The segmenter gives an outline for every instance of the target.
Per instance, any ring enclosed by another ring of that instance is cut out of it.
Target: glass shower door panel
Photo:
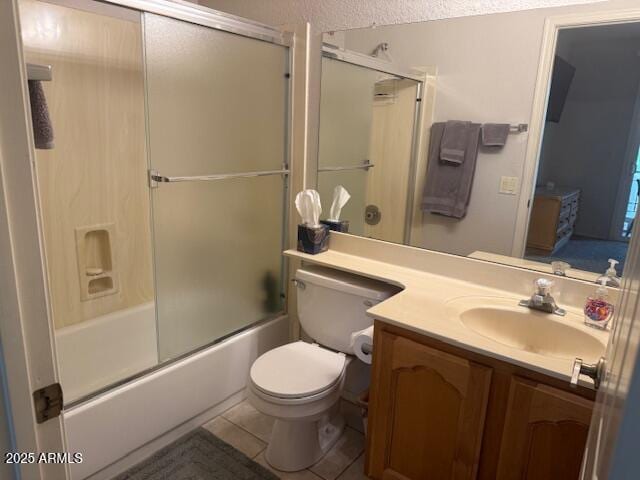
[[[353,166],[362,165],[364,161],[370,159],[370,145],[375,83],[381,73],[372,70],[326,57],[322,57],[321,105],[320,109],[319,168]]]
[[[367,180],[368,170],[356,168],[371,160],[371,134],[375,83],[380,74],[373,70],[329,58],[322,57],[322,69],[318,171],[318,188],[323,204],[323,219],[328,215],[335,186],[342,185],[352,196],[341,212],[340,218],[349,221],[349,232],[358,235],[365,235],[364,215],[367,196]]]
[[[280,171],[286,160],[288,48],[151,14],[144,14],[149,149],[150,167],[163,177],[191,177],[179,182],[160,183],[152,191],[159,355],[162,362],[211,343],[282,311],[281,288],[281,260],[285,180],[281,175],[239,178],[233,176],[240,173]],[[192,177],[221,175],[229,178],[210,180]]]
[[[186,176],[281,169],[285,156],[288,48],[152,14],[144,14],[146,75],[148,102],[149,145],[152,168],[167,176]]]
[[[281,289],[281,264],[284,180],[279,176],[234,179],[210,182],[186,182],[162,185],[153,190],[156,280],[160,361],[165,361],[206,345],[282,310]]]

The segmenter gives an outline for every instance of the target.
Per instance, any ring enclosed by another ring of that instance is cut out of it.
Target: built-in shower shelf
[[[115,260],[113,245],[113,239],[115,235],[115,229],[114,224],[102,224],[76,228],[76,241],[81,300],[86,301],[117,293],[118,289],[118,273]]]
[[[114,284],[113,279],[109,272],[98,277],[93,277],[89,280],[88,285],[88,295],[95,295],[101,293],[105,294],[110,291],[114,290]]]

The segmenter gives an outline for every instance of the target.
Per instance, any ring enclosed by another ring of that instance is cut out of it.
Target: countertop
[[[380,280],[404,288],[401,292],[369,309],[367,313],[374,318],[437,339],[446,343],[564,380],[570,381],[574,358],[559,358],[511,347],[475,332],[466,327],[455,314],[455,301],[463,297],[485,297],[490,301],[507,302],[512,301],[515,308],[522,297],[514,293],[423,271],[341,252],[329,250],[320,254],[310,255],[294,250],[287,250],[283,254],[308,262],[345,271]],[[609,331],[602,331],[585,326],[582,321],[583,315],[581,309],[566,307],[568,313],[566,317],[554,316],[553,320],[568,322],[603,343],[603,353],[608,340]],[[580,384],[592,387],[594,383],[581,377]],[[589,364],[598,360],[584,355],[583,360]],[[527,311],[526,307],[516,307]]]
[[[523,258],[519,258],[477,250],[468,255],[468,257],[527,269],[540,271],[541,273],[552,274],[553,270],[550,263],[537,262]],[[573,268],[569,268],[565,271],[567,277],[594,283],[605,272],[597,273]]]

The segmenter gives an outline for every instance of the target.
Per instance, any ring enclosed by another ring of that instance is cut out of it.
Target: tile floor
[[[262,414],[253,408],[247,401],[243,401],[203,426],[223,440],[270,470],[283,480],[364,480],[368,478],[363,474],[364,464],[364,437],[361,433],[350,427],[346,427],[344,433],[333,448],[317,463],[308,469],[300,472],[288,473],[273,470],[266,462],[264,458],[264,451],[272,429],[273,419]]]

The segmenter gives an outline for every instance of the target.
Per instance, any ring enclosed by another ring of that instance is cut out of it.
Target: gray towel
[[[471,123],[467,129],[467,135],[465,149],[465,157],[463,163],[458,165],[439,161],[440,148],[445,128],[445,123],[434,123],[431,128],[427,175],[422,204],[422,211],[443,215],[459,219],[465,217],[470,197],[477,157],[481,124]]]
[[[499,124],[487,123],[482,126],[482,142],[483,146],[496,146],[501,147],[505,145],[510,131],[510,124]]]
[[[457,165],[463,164],[465,157],[465,151],[467,146],[468,130],[472,122],[466,121],[447,121],[445,127],[444,132],[440,146],[440,160],[446,162]]]
[[[41,81],[29,80],[28,83],[34,138],[35,148],[40,149],[52,149],[54,146],[54,136],[45,95]]]

